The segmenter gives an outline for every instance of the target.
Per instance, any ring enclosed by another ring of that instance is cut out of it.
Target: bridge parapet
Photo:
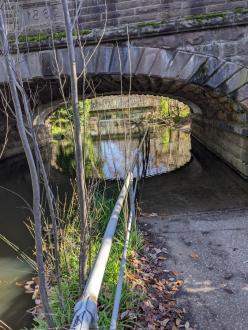
[[[99,0],[90,4],[86,1],[79,17],[79,35],[75,36],[75,43],[79,43],[79,39],[86,45],[95,45],[101,39],[101,44],[115,45],[126,46],[129,39],[131,46],[164,48],[173,51],[182,50],[215,57],[243,65],[248,66],[248,55],[246,51],[248,47],[248,35],[247,31],[248,21],[248,1],[242,1],[242,8],[239,1],[216,0],[216,4],[213,0],[205,0],[200,2],[192,1],[171,1],[165,5],[162,0],[157,1],[161,4],[154,4],[157,16],[148,18],[150,14],[154,15],[153,11],[147,13],[148,17],[143,17],[142,14],[133,16],[125,16],[126,23],[123,23],[117,9],[115,21],[111,19],[111,9],[129,5],[138,6],[141,1],[108,1],[109,13],[106,27],[103,34],[104,20],[90,21],[90,15],[86,15],[88,7],[95,11],[94,15],[99,15],[105,3]],[[15,30],[18,34],[20,52],[24,53],[55,48],[66,48],[66,42],[62,11],[60,1],[56,0],[49,2],[48,9],[43,0],[38,2],[24,0],[17,2],[12,0],[15,10],[6,10],[6,18],[9,23],[10,40]],[[160,16],[165,14],[169,10],[180,16],[162,20]],[[71,16],[75,15],[76,7],[75,1],[70,0]],[[30,10],[34,10],[37,17],[37,22],[33,19],[27,19],[31,15]],[[146,0],[141,2],[144,7],[152,5]],[[175,5],[180,6],[180,10],[173,9]],[[11,51],[16,52],[14,43]],[[45,19],[40,13],[46,12]],[[185,14],[181,15],[182,11],[185,10]],[[88,16],[83,18],[82,14]]]
[[[123,25],[133,24],[139,27],[159,27],[160,24],[167,23],[169,26],[171,22],[181,20],[196,20],[204,25],[207,21],[215,18],[219,20],[219,24],[224,23],[220,20],[227,18],[231,14],[238,14],[240,17],[248,13],[248,1],[210,0],[193,1],[175,0],[155,0],[151,1],[145,0],[84,0],[82,8],[78,13],[78,21],[80,29],[91,29],[102,28],[105,24],[107,17],[107,27],[119,27]],[[10,0],[8,5],[6,5],[7,16],[9,24],[9,28],[13,31],[17,29],[25,33],[44,32],[52,28],[56,30],[64,30],[62,6],[59,0],[46,1],[38,0]],[[72,18],[77,11],[78,6],[81,0],[68,0]]]

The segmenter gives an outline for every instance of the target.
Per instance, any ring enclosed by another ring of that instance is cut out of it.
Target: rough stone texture
[[[160,98],[159,98],[155,96],[148,96],[144,97],[141,95],[124,95],[121,97],[115,97],[109,96],[99,97],[95,99],[92,100],[91,107],[91,112],[94,111],[101,111],[99,112],[117,110],[128,109],[141,108],[139,109],[146,108],[152,108],[159,109],[160,105]]]
[[[1,127],[0,134],[0,152],[2,155],[1,160],[16,156],[23,153],[23,149],[17,129],[15,122],[13,120],[9,120],[8,125],[8,133],[6,136],[6,125],[2,125]],[[37,139],[40,146],[41,147],[47,145],[51,142],[51,136],[49,127],[45,125],[40,125],[34,127],[37,133]],[[4,121],[6,124],[6,118],[0,116]]]
[[[8,27],[11,32],[16,31],[22,34],[30,34],[43,33],[50,30],[61,30],[64,25],[64,19],[61,1],[57,0],[46,1],[34,0],[20,0],[18,1],[14,0],[10,0],[8,4],[7,1],[4,7],[5,11],[6,20],[8,24]],[[73,15],[75,7],[75,4],[73,0],[68,1],[71,14]]]
[[[248,159],[247,146],[248,148],[247,130],[234,123],[226,123],[222,121],[214,120],[206,120],[202,115],[199,119],[199,115],[193,115],[192,126],[192,134],[210,150],[216,154],[240,173],[246,177],[248,176]]]
[[[135,0],[114,0],[110,1],[100,0],[84,0],[82,9],[79,12],[79,24],[81,28],[100,28],[104,26],[106,17],[108,18],[107,23],[108,26],[119,26],[123,24],[139,23],[146,26],[145,22],[168,22],[187,17],[205,15],[206,19],[214,12],[218,12],[217,19],[225,18],[226,14],[234,12],[239,13],[248,7],[248,1],[209,0],[193,1],[171,0],[152,0],[154,1],[143,0],[139,1]],[[11,8],[8,8],[9,23],[13,25],[17,23],[20,27],[24,22],[27,29],[31,29],[44,28],[46,24],[50,24],[50,17],[61,27],[63,17],[60,0],[53,0],[48,2],[40,0],[10,0]],[[72,16],[81,0],[69,0]],[[18,15],[13,15],[13,11]]]
[[[248,45],[248,0],[244,1],[238,0],[231,1],[227,0],[182,1],[176,0],[154,0],[151,5],[151,1],[145,0],[140,1],[134,0],[112,0],[106,1],[108,12],[108,18],[105,32],[102,37],[105,20],[105,0],[83,1],[83,7],[79,14],[79,28],[86,33],[82,38],[88,43],[95,44],[101,36],[102,42],[113,43],[117,41],[122,45],[127,43],[128,35],[132,46],[165,48],[172,51],[179,50],[205,55],[209,55],[243,65],[248,65],[248,55],[246,50]],[[49,36],[52,31],[64,31],[63,14],[60,0],[54,0],[47,2],[40,0],[11,0],[10,5],[5,5],[6,11],[6,18],[9,23],[9,32],[16,30],[22,35],[44,33]],[[37,42],[29,42],[28,46],[29,50],[45,48],[51,48],[53,44],[50,39]],[[74,17],[79,0],[69,0],[71,15]],[[55,40],[55,46],[61,47],[66,45],[65,38],[61,40]],[[25,42],[23,51],[28,48]]]

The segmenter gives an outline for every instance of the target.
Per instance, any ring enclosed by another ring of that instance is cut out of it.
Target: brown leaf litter
[[[175,330],[184,329],[193,330],[190,325],[189,321],[185,320],[185,310],[176,305],[176,294],[179,292],[183,285],[183,281],[176,278],[180,273],[167,270],[165,266],[168,253],[164,242],[153,236],[149,231],[148,227],[141,224],[139,226],[144,236],[144,245],[141,252],[137,255],[133,255],[132,260],[132,264],[134,268],[134,272],[128,274],[128,278],[132,283],[133,287],[144,294],[144,299],[140,301],[138,308],[138,314],[136,318],[135,326],[132,328],[139,330],[143,329],[154,330]]]

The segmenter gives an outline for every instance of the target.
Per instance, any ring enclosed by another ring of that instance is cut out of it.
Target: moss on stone
[[[214,18],[218,18],[219,17],[223,18],[227,15],[228,15],[229,12],[209,12],[211,13],[196,15],[186,17],[187,20],[195,20],[199,21],[206,20]]]
[[[234,13],[239,14],[244,14],[248,13],[248,9],[242,7],[238,7],[234,9]]]
[[[74,36],[78,36],[78,35],[82,36],[90,34],[92,31],[93,30],[85,29],[84,30],[80,30],[76,32],[73,33]]]
[[[32,42],[48,40],[50,36],[51,35],[42,34],[39,34],[35,35],[21,35],[18,37],[18,41],[21,42]]]
[[[18,41],[21,42],[35,42],[46,41],[53,38],[55,40],[61,40],[67,37],[65,32],[56,32],[52,34],[45,34],[27,35],[21,35],[18,37]],[[73,32],[73,35],[74,37],[87,35],[91,33],[91,30],[84,29],[77,32]],[[14,38],[10,38],[10,41],[14,41]]]
[[[201,21],[210,19],[215,18],[219,18],[217,17],[223,18],[233,12],[227,11],[225,12],[212,12],[205,14],[195,15],[186,17],[187,20],[194,20]],[[238,7],[233,10],[234,15],[235,14],[244,14],[248,13],[248,9],[242,7]]]
[[[160,21],[158,22],[154,21],[150,22],[152,21],[148,22],[141,22],[137,23],[137,26],[141,28],[146,27],[154,27],[154,28],[158,27],[163,23]]]

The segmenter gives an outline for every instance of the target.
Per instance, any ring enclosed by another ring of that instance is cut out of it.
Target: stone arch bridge
[[[192,134],[211,150],[244,176],[248,176],[248,55],[246,50],[248,45],[248,1],[204,0],[198,4],[194,1],[172,1],[157,0],[152,3],[146,0],[106,1],[84,1],[84,8],[79,14],[78,25],[81,32],[81,43],[76,39],[77,68],[78,74],[86,73],[86,87],[85,92],[87,96],[126,93],[130,92],[138,94],[166,95],[183,101],[189,105],[192,111]],[[62,15],[59,3],[55,1],[49,6],[40,3],[35,6],[23,0],[18,2],[12,1],[14,8],[6,8],[10,34],[16,28],[12,19],[13,13],[18,7],[20,35],[27,17],[29,23],[25,25],[26,41],[20,44],[20,52],[17,56],[13,45],[12,50],[17,70],[25,83],[27,93],[35,96],[35,113],[40,116],[35,118],[36,124],[42,126],[44,122],[40,119],[44,110],[57,108],[62,98],[59,79],[62,78],[64,95],[69,96],[69,83],[70,77],[66,44],[63,32],[58,32],[53,44],[50,37],[52,30],[63,31]],[[1,98],[9,96],[7,76],[3,56],[0,56],[0,84],[3,92]],[[15,144],[16,139],[15,129],[11,129],[4,157],[18,153],[19,149]],[[3,144],[6,129],[5,118],[1,115],[0,137]],[[70,1],[72,16],[76,9],[75,1]],[[83,78],[78,81],[82,91]],[[47,29],[47,22],[52,18],[52,23]],[[14,120],[8,124],[15,127]],[[100,39],[101,45],[95,48]],[[109,20],[105,21],[106,12]],[[84,67],[85,59],[88,65]]]

